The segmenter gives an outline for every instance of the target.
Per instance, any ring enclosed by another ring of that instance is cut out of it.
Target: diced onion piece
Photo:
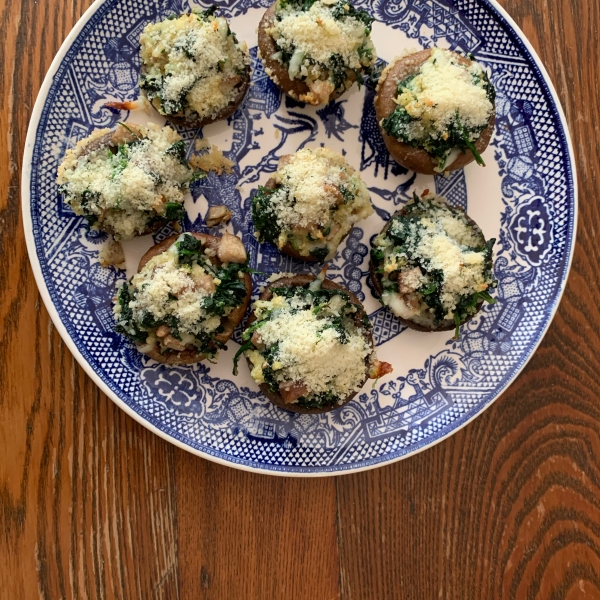
[[[137,346],[138,351],[143,354],[147,354],[154,350],[156,346],[155,342],[151,343],[147,343],[143,344]]]
[[[290,79],[294,79],[300,73],[300,69],[305,56],[305,53],[297,49],[292,56],[290,60],[289,69],[288,67],[288,72]]]
[[[215,20],[218,24],[218,30],[224,40],[226,38],[229,32],[228,24],[227,23],[226,19],[222,17],[219,17]]]
[[[405,319],[411,319],[414,315],[418,314],[418,310],[409,307],[399,294],[395,292],[383,291],[382,298],[383,302],[393,311],[395,315]]]
[[[450,165],[452,165],[462,152],[458,147],[454,147],[447,156],[443,168],[434,167],[435,172],[441,173],[445,171]]]

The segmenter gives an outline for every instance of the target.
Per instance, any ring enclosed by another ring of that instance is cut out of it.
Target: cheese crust
[[[443,198],[430,193],[420,198],[416,196],[388,222],[381,233],[374,239],[371,254],[371,274],[382,303],[390,308],[399,319],[419,330],[445,330],[459,327],[476,313],[483,301],[494,302],[489,293],[497,284],[492,275],[492,248],[495,240],[486,241],[479,227],[461,210],[448,205]]]
[[[222,261],[219,257],[229,241],[224,237],[186,233],[179,236],[173,236],[148,251],[142,258],[138,272],[128,281],[123,281],[118,288],[113,308],[117,331],[135,341],[139,350],[157,360],[173,364],[195,362],[207,358],[212,359],[229,338],[248,307],[251,291],[251,281],[245,266],[246,254],[238,255],[236,263]]]
[[[369,217],[374,212],[367,187],[358,174],[346,161],[342,155],[327,148],[303,148],[294,154],[285,156],[280,159],[276,173],[253,199],[253,218],[259,240],[273,242],[280,250],[306,260],[328,260],[334,256],[339,245],[356,223]]]
[[[374,350],[370,324],[361,303],[354,295],[337,284],[326,279],[315,287],[315,277],[308,275],[282,276],[268,286],[254,304],[243,339],[249,341],[239,350],[244,351],[253,377],[267,397],[279,406],[293,412],[308,413],[324,412],[338,408],[353,398],[369,377],[378,377],[391,371],[391,365],[378,362]]]
[[[199,11],[146,26],[140,38],[142,65],[140,87],[158,111],[164,116],[178,118],[197,124],[227,117],[242,100],[248,85],[250,70],[249,52],[245,42],[239,43],[223,17],[217,17],[210,11]]]
[[[58,170],[57,184],[66,201],[76,214],[85,216],[93,227],[109,231],[118,240],[127,240],[146,233],[170,220],[180,219],[184,213],[183,202],[190,183],[197,176],[185,159],[185,145],[181,137],[171,128],[149,124],[145,127],[120,123],[114,132],[108,129],[97,130],[77,144],[75,148],[68,150]]]

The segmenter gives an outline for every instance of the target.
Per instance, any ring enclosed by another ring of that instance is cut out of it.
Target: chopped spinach
[[[215,3],[201,13],[200,15],[204,20],[208,20],[209,18],[210,17],[215,15],[218,9],[218,7]]]
[[[302,397],[298,399],[298,405],[308,409],[319,409],[337,404],[340,400],[339,396],[335,395],[331,390],[317,394],[313,394],[308,397]]]
[[[246,341],[246,340],[250,339],[253,333],[267,322],[266,320],[260,320],[262,321],[257,321],[255,322],[244,331],[242,335],[242,339]]]
[[[366,62],[370,63],[372,61],[373,57],[373,52],[372,48],[363,45],[359,47],[357,51],[360,58],[362,62]]]
[[[93,205],[97,203],[101,195],[97,192],[93,192],[88,190],[84,190],[86,191],[82,192],[80,202],[81,206],[84,210],[88,209],[90,205]]]
[[[206,179],[207,175],[205,171],[199,170],[195,170],[189,183],[193,183],[201,180]]]
[[[279,356],[279,343],[276,343],[261,352],[267,364],[263,369],[263,376],[271,391],[277,393],[279,392],[279,382],[277,381],[275,371],[272,366]]]
[[[384,257],[384,253],[382,249],[376,246],[374,246],[371,250],[371,256],[373,260],[373,261],[377,263],[382,261]]]
[[[418,120],[414,117],[410,116],[404,107],[397,106],[389,116],[383,119],[381,124],[383,128],[390,136],[408,143],[408,136],[407,125]]]
[[[180,265],[192,265],[196,263],[203,265],[204,261],[201,241],[192,236],[193,235],[185,234],[182,240],[176,242],[176,246],[178,251],[178,260]]]
[[[467,128],[462,122],[458,111],[453,121],[449,123],[446,131],[447,139],[440,137],[434,138],[430,136],[423,138],[411,138],[408,126],[419,119],[410,116],[404,107],[398,105],[391,114],[382,120],[382,127],[389,135],[411,146],[424,149],[437,163],[439,169],[443,169],[448,155],[453,148],[458,147],[463,153],[470,149],[479,165],[485,164],[471,139],[477,140],[487,125],[474,128]]]
[[[254,226],[258,234],[259,242],[268,241],[275,244],[281,232],[281,228],[277,221],[277,217],[271,206],[271,197],[276,190],[272,190],[263,186],[259,186],[258,191],[252,199],[252,213]]]
[[[243,343],[235,354],[233,362],[233,374],[236,375],[238,374],[238,366],[239,360],[245,351],[251,349],[253,345],[251,341],[249,340]]]
[[[111,175],[111,180],[113,180],[120,176],[120,175],[124,170],[127,166],[129,159],[129,154],[127,144],[123,144],[118,146],[116,155],[111,155],[112,159],[112,165],[113,169]]]
[[[346,185],[342,184],[340,187],[340,191],[342,195],[344,202],[344,204],[348,204],[355,200],[355,195],[351,190],[350,191]]]
[[[423,300],[429,308],[433,309],[436,321],[436,322],[440,322],[444,320],[445,310],[442,303],[441,296],[443,290],[444,276],[443,271],[434,269],[427,272],[430,282],[426,285],[422,286],[418,291],[421,295]],[[414,262],[418,264],[418,260]]]
[[[393,253],[404,257],[407,262],[405,269],[410,270],[418,266],[427,280],[417,291],[421,299],[433,312],[435,326],[445,320],[448,309],[444,307],[442,300],[444,292],[444,272],[431,266],[428,260],[421,257],[414,252],[420,241],[422,233],[421,218],[438,209],[430,201],[421,199],[415,194],[412,203],[406,205],[402,213],[393,217],[385,237],[392,243]],[[459,299],[454,310],[454,318],[459,326],[477,311],[479,304],[483,301],[492,303],[496,300],[486,291],[464,295]],[[478,246],[467,248],[471,251],[483,253],[483,278],[489,282],[489,290],[497,287],[497,281],[492,279],[494,238]],[[397,284],[386,275],[384,276],[382,267],[385,256],[384,249],[375,245],[370,252],[376,271],[382,275],[382,286],[386,289],[397,291]],[[456,215],[462,215],[461,211],[450,206],[445,207]]]
[[[340,316],[338,317],[331,317],[328,321],[323,327],[321,331],[322,332],[328,329],[332,329],[338,334],[338,338],[341,344],[346,344],[348,341],[348,335],[347,330],[344,323],[344,317]]]
[[[417,75],[417,73],[414,73],[399,82],[398,81],[397,89],[399,95],[403,92],[404,88],[407,88]]]
[[[371,30],[372,24],[375,20],[369,13],[363,10],[357,10],[351,3],[344,0],[340,0],[333,8],[332,14],[334,18],[339,20],[351,17],[363,23],[368,34]]]
[[[248,271],[247,265],[230,262],[225,266],[217,266],[213,264],[208,264],[203,250],[201,241],[186,233],[181,241],[176,242],[179,264],[188,265],[198,264],[220,281],[214,293],[204,298],[202,305],[208,314],[221,316],[225,314],[226,310],[239,305],[245,297],[247,292],[244,280],[239,277],[239,273]]]
[[[186,148],[184,140],[179,140],[171,145],[166,149],[165,153],[174,157],[180,161],[183,165],[188,166],[186,158]]]
[[[184,218],[186,214],[185,208],[182,204],[175,202],[167,202],[166,205],[165,218],[170,221],[180,220]]]
[[[140,77],[140,88],[148,93],[149,98],[151,99],[157,95],[160,91],[162,87],[162,78],[158,77],[151,77],[144,73],[142,73]]]
[[[279,3],[278,9],[294,9],[301,10],[307,12],[317,0],[280,0]]]
[[[347,77],[346,67],[347,67],[341,54],[332,54],[326,67],[330,70],[332,82],[336,90],[344,88]]]
[[[281,59],[282,64],[289,67],[290,62],[293,55],[295,51],[295,47],[293,44],[288,47],[283,47],[278,44],[277,43],[277,47],[281,54]]]
[[[134,341],[143,342],[146,340],[148,333],[140,328],[133,318],[133,311],[128,304],[134,299],[131,294],[129,287],[131,279],[129,283],[124,283],[117,294],[117,300],[121,307],[121,311],[119,319],[114,328],[116,332],[125,335]]]
[[[314,248],[310,250],[310,255],[315,258],[320,262],[324,262],[330,251],[327,245],[326,246]]]
[[[454,311],[454,319],[456,324],[455,339],[459,339],[460,326],[470,317],[477,312],[479,304],[484,301],[492,304],[496,303],[497,300],[491,296],[488,292],[485,291],[463,296],[458,303]],[[491,287],[495,287],[498,282],[493,282]]]
[[[222,266],[215,270],[215,275],[221,282],[217,287],[215,293],[203,299],[202,307],[210,314],[221,316],[225,314],[226,310],[239,305],[244,299],[247,293],[246,287],[243,279],[239,278],[238,273],[244,271],[244,266],[236,263],[228,263],[226,268]]]

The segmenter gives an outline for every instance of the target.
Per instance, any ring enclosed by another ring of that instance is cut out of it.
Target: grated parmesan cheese
[[[410,214],[410,219],[400,216],[392,218],[388,232],[381,234],[375,238],[374,245],[382,251],[384,256],[381,267],[383,293],[382,301],[391,308],[396,315],[426,325],[432,325],[434,321],[433,309],[427,304],[421,291],[436,282],[436,273],[441,273],[441,286],[439,296],[444,312],[443,319],[453,321],[455,309],[462,298],[487,290],[493,283],[487,266],[481,230],[475,225],[469,222],[463,212],[448,206],[443,198],[433,195],[428,195],[421,199],[418,211]],[[398,238],[403,240],[401,247],[396,245]],[[389,275],[396,273],[396,279],[390,280]],[[414,205],[413,200],[407,206]]]
[[[191,169],[169,150],[176,143],[181,141],[181,137],[171,128],[149,124],[146,128],[136,126],[135,131],[127,126],[120,126],[125,129],[131,143],[119,146],[120,151],[116,153],[116,144],[112,140],[119,137],[120,129],[96,149],[88,152],[101,138],[110,134],[110,130],[100,130],[78,143],[76,147],[68,151],[59,169],[57,181],[65,198],[76,214],[91,217],[97,221],[97,225],[112,232],[116,239],[126,240],[145,233],[151,221],[157,217],[165,218],[167,203],[183,204],[185,193],[194,174]]]
[[[224,18],[192,13],[146,26],[140,37],[142,66],[143,70],[141,85],[156,108],[164,115],[175,115],[196,118],[214,117],[237,99],[238,85],[247,74],[250,63],[249,53],[245,43],[239,44]]]
[[[488,97],[482,76],[485,72],[482,66],[473,60],[469,66],[461,64],[453,53],[443,49],[435,48],[428,59],[420,68],[419,72],[401,91],[395,101],[400,106],[404,107],[409,115],[415,120],[408,124],[406,128],[408,140],[421,140],[427,137],[434,139],[444,138],[451,124],[455,122],[458,115],[462,124],[469,130],[476,130],[486,126],[494,109],[493,105]]]
[[[270,197],[270,210],[275,216],[282,231],[276,243],[281,250],[291,239],[300,253],[307,256],[314,247],[322,246],[326,241],[332,257],[338,245],[357,222],[374,213],[366,185],[341,154],[326,148],[303,148],[294,154],[282,157],[273,179],[279,187]],[[346,202],[340,190],[345,190],[350,200]],[[329,230],[327,234],[322,233]]]
[[[305,305],[294,297],[288,299],[275,294],[270,301],[257,301],[254,306],[257,316],[277,310],[258,330],[261,342],[268,348],[278,345],[276,360],[273,364],[276,380],[281,383],[294,382],[304,385],[310,395],[332,392],[342,400],[361,389],[368,375],[369,367],[367,359],[374,351],[362,333],[349,318],[345,322],[346,340],[343,344],[336,328],[328,327],[327,314],[334,316],[339,315],[341,307],[347,302],[340,296],[333,296],[328,313],[321,311],[316,315],[314,309],[298,309]],[[264,382],[263,368],[264,360],[258,351],[252,350],[247,353],[253,364],[252,377],[259,383]]]
[[[279,52],[272,57],[283,64],[282,60],[283,53],[290,55],[288,70],[290,79],[299,79],[306,82],[311,91],[299,100],[315,104],[327,102],[331,93],[337,88],[347,89],[353,84],[348,74],[353,71],[360,72],[366,67],[371,66],[376,60],[376,53],[370,37],[370,27],[366,27],[364,22],[352,15],[348,6],[316,0],[307,11],[290,3],[277,9],[277,18],[267,32],[274,40]],[[341,74],[332,72],[341,68]]]

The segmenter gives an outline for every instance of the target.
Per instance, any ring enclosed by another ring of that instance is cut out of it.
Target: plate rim
[[[39,292],[53,324],[72,355],[98,388],[123,411],[153,433],[179,448],[215,463],[244,471],[282,477],[326,477],[357,473],[389,465],[416,455],[444,441],[465,427],[489,408],[499,398],[521,373],[538,349],[553,321],[564,294],[572,265],[577,236],[579,207],[578,184],[574,151],[569,128],[563,108],[553,83],[542,61],[524,33],[504,8],[495,0],[476,0],[498,14],[512,30],[529,53],[544,82],[562,126],[562,135],[566,143],[570,180],[573,193],[573,213],[572,234],[565,245],[568,256],[562,278],[545,326],[528,355],[509,380],[474,414],[443,435],[419,446],[413,450],[392,458],[372,459],[366,465],[355,467],[349,465],[345,468],[338,466],[330,470],[326,468],[320,471],[297,471],[288,466],[274,465],[270,468],[253,466],[239,462],[233,457],[225,459],[203,451],[180,440],[155,426],[118,397],[95,371],[79,350],[65,327],[51,298],[42,271],[33,233],[33,224],[31,214],[31,179],[33,151],[44,106],[55,75],[76,38],[100,7],[111,0],[95,0],[74,25],[55,55],[40,87],[29,121],[23,154],[21,181],[21,210],[27,251],[29,260]]]

